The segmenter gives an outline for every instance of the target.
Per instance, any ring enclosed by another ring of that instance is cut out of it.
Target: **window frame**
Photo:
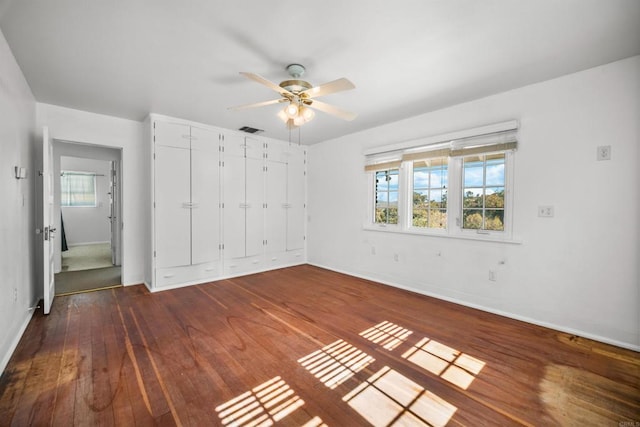
[[[446,210],[447,218],[447,222],[444,228],[436,228],[413,226],[413,204],[414,182],[414,169],[415,161],[412,160],[404,162],[407,169],[407,181],[408,185],[407,192],[407,196],[408,204],[406,205],[407,209],[406,228],[408,232],[419,234],[447,235],[450,227],[450,216],[449,212],[450,200],[449,196],[450,188],[450,173],[449,168],[450,162],[450,158],[444,157],[447,161],[447,185],[446,189],[447,193],[447,206]]]
[[[369,184],[370,194],[369,199],[371,203],[369,211],[370,222],[373,227],[399,229],[403,221],[401,217],[404,200],[402,188],[404,188],[403,182],[403,176],[402,165],[395,167],[386,167],[374,170],[369,173],[370,179],[370,186]],[[377,186],[376,177],[379,172],[386,172],[393,171],[398,170],[398,188],[397,192],[398,204],[397,208],[398,210],[397,216],[398,218],[397,223],[388,223],[376,222],[377,196]]]
[[[94,208],[98,207],[97,181],[96,178],[97,176],[95,172],[82,171],[62,170],[60,176],[61,180],[60,185],[60,208]],[[93,177],[93,205],[72,205],[65,204],[65,201],[70,200],[70,197],[63,196],[70,193],[67,190],[66,194],[62,184],[62,179],[65,173],[70,175],[79,176],[89,176]]]
[[[439,228],[417,227],[412,225],[413,177],[413,160],[403,160],[399,166],[398,217],[398,224],[391,224],[375,223],[375,216],[376,197],[375,182],[376,171],[368,171],[369,183],[368,212],[369,210],[368,222],[364,229],[397,232],[418,235],[492,241],[511,243],[520,243],[513,239],[513,203],[515,155],[514,150],[502,151],[489,151],[483,154],[505,153],[504,169],[505,167],[504,225],[503,230],[489,230],[467,229],[462,228],[463,214],[463,207],[462,198],[464,189],[463,174],[463,158],[473,156],[448,156],[447,173],[447,223],[446,228]]]

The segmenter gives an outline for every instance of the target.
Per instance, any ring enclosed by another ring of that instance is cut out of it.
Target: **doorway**
[[[57,212],[59,237],[56,247],[55,274],[55,295],[63,295],[122,286],[121,245],[121,150],[108,147],[94,146],[64,141],[54,141],[54,205]]]

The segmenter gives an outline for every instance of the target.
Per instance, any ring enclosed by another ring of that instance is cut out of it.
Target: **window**
[[[447,229],[447,193],[448,171],[448,158],[442,157],[413,163],[412,214],[412,227]]]
[[[378,224],[398,224],[398,202],[399,180],[399,169],[389,169],[375,172],[375,209],[374,222]]]
[[[419,145],[413,142],[388,146],[365,155],[365,171],[370,172],[370,182],[374,192],[370,197],[370,227],[377,228],[393,224],[389,231],[438,235],[453,237],[511,241],[513,154],[517,148],[517,122],[514,121],[456,133],[449,139],[426,138],[430,142]]]
[[[505,199],[505,153],[494,154],[473,156],[463,158],[463,180],[462,205],[463,229],[470,229],[504,231]]]
[[[62,171],[61,178],[61,206],[66,207],[96,207],[96,182],[94,173],[86,172]]]

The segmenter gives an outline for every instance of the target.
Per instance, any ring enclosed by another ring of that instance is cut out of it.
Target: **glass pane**
[[[396,204],[397,206],[398,196],[398,192],[396,191],[391,191],[387,194],[389,195],[389,199],[388,199],[390,204]]]
[[[428,188],[429,182],[429,175],[427,169],[423,167],[418,169],[414,168],[413,186],[414,190],[424,189]]]
[[[483,221],[482,214],[482,210],[472,209],[463,209],[463,228],[468,229],[482,229]]]
[[[490,186],[504,186],[505,182],[505,178],[504,174],[505,168],[505,156],[506,155],[502,154],[487,155],[486,166],[486,181],[485,185]]]
[[[388,210],[388,218],[387,223],[390,224],[397,224],[398,222],[398,211],[397,206],[395,207],[390,207]]]
[[[386,223],[387,217],[387,212],[386,208],[381,208],[377,207],[375,211],[375,223]]]
[[[377,172],[376,173],[376,191],[384,191],[388,189],[387,173],[386,171],[379,171]]]
[[[484,163],[481,156],[472,156],[464,159],[464,187],[478,187],[484,185]]]
[[[490,230],[504,231],[504,210],[486,210],[485,229]]]
[[[430,195],[430,203],[429,203],[432,208],[441,208],[442,206],[443,192],[442,190],[431,190]]]
[[[88,207],[96,207],[96,194],[95,177],[94,173],[82,172],[62,171],[61,180],[61,206]]]
[[[438,168],[431,171],[431,188],[444,188],[448,185],[447,180],[447,168]]]
[[[413,194],[413,204],[414,208],[423,208],[427,206],[428,192],[428,190],[421,190],[419,191],[414,191]]]
[[[390,173],[387,178],[389,187],[389,190],[393,190],[397,191],[398,189],[398,183],[399,179],[397,171],[394,172],[396,173]]]
[[[447,224],[447,215],[446,210],[442,209],[433,209],[430,211],[429,226],[431,228],[445,229]]]
[[[465,188],[463,198],[463,207],[468,208],[472,207],[479,208],[483,207],[483,188]]]
[[[415,227],[427,227],[428,221],[428,211],[425,209],[414,209],[413,213],[412,224]]]
[[[486,196],[485,199],[485,208],[504,208],[504,187],[495,187],[493,188],[486,188],[485,191]]]

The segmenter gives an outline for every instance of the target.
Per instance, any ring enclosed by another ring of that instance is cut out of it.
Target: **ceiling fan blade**
[[[311,100],[311,102],[308,106],[316,109],[326,113],[340,118],[345,120],[350,121],[354,120],[358,115],[355,113],[340,109],[340,108],[315,100]]]
[[[239,73],[250,79],[263,85],[268,87],[273,90],[285,96],[293,96],[294,94],[287,90],[268,80],[256,74],[247,72],[241,72]]]
[[[278,99],[272,100],[255,103],[249,104],[240,105],[238,106],[228,107],[229,110],[240,110],[259,107],[265,106],[288,101],[286,98],[280,98]]]
[[[309,98],[313,98],[330,94],[342,91],[354,89],[356,87],[352,82],[345,78],[341,78],[331,82],[323,84],[319,86],[313,87],[302,92],[301,94],[306,94]]]

